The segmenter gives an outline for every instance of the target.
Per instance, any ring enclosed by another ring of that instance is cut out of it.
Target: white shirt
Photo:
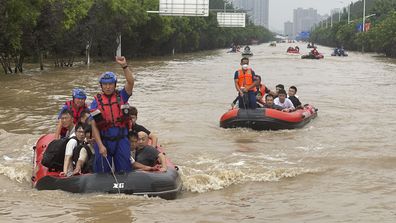
[[[293,104],[290,99],[286,98],[285,97],[285,101],[282,103],[280,102],[278,96],[275,100],[274,98],[274,104],[280,106],[285,109],[286,108],[290,108],[295,109],[294,105]]]
[[[73,151],[76,146],[77,148],[78,143],[76,139],[73,138],[69,140],[66,146],[65,152],[65,156],[71,156],[73,155]],[[76,136],[74,132],[70,135],[70,138]]]

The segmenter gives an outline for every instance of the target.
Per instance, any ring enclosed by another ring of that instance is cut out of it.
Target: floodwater
[[[319,109],[318,117],[301,129],[293,130],[259,132],[247,129],[223,129],[219,127],[219,118],[229,107],[236,94],[233,84],[233,74],[238,67],[241,56],[237,54],[227,54],[225,50],[220,50],[137,61],[129,61],[137,80],[130,102],[139,109],[138,122],[157,134],[169,157],[180,167],[184,186],[180,199],[169,201],[161,199],[124,195],[88,194],[72,194],[60,191],[39,191],[31,188],[30,180],[32,169],[32,147],[40,135],[54,131],[56,123],[56,114],[64,101],[70,98],[71,89],[76,86],[85,88],[89,95],[88,102],[92,101],[93,95],[99,92],[97,78],[100,73],[109,70],[122,73],[122,69],[114,63],[93,64],[89,67],[81,64],[69,69],[55,69],[49,66],[43,71],[39,71],[36,66],[29,66],[24,74],[0,76],[0,206],[0,222],[375,222],[394,222],[396,218],[396,145],[394,138],[396,131],[396,71],[396,61],[371,54],[350,53],[349,58],[330,57],[331,49],[322,47],[318,50],[326,55],[324,60],[303,60],[296,56],[288,55],[284,52],[290,44],[278,44],[276,48],[264,44],[252,46],[251,67],[260,75],[267,86],[274,89],[276,84],[281,83],[287,87],[293,85],[297,86],[300,99],[303,103],[310,103]],[[308,52],[304,45],[300,44],[301,51]],[[119,87],[126,81],[120,76]]]

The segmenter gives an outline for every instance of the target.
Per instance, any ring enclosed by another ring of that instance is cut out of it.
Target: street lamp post
[[[350,10],[352,2],[348,5],[348,25],[350,22]]]
[[[339,19],[338,23],[339,21],[340,23],[341,17],[341,9],[339,9],[338,13],[339,17],[338,15]]]
[[[362,28],[362,32],[365,32],[365,23],[366,15],[365,17],[366,5],[366,0],[363,0],[363,17]]]

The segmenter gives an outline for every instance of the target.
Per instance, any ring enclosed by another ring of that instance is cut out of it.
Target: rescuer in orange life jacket
[[[90,107],[91,115],[93,117],[92,124],[92,132],[96,142],[94,147],[95,151],[95,160],[93,166],[94,172],[110,172],[113,164],[116,172],[127,172],[131,171],[130,152],[130,143],[128,139],[129,108],[128,101],[132,93],[134,82],[134,76],[129,68],[125,57],[116,57],[116,62],[122,67],[126,81],[125,86],[120,90],[116,90],[117,79],[116,74],[112,72],[105,72],[100,76],[99,81],[101,87],[102,93],[96,95]]]
[[[255,109],[257,105],[256,104],[256,86],[258,81],[256,77],[255,73],[249,66],[249,59],[245,57],[241,59],[241,68],[236,71],[234,75],[234,79],[235,87],[238,93],[239,108],[242,109]]]

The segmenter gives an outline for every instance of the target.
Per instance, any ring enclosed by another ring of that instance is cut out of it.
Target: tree
[[[34,25],[39,14],[39,9],[42,1],[18,0],[11,0],[9,1],[1,1],[0,6],[0,17],[1,15],[0,24],[0,62],[5,73],[15,73],[23,71],[23,61],[25,56],[23,50],[23,45],[22,40],[25,30]],[[14,68],[12,68],[12,64],[14,64]]]

